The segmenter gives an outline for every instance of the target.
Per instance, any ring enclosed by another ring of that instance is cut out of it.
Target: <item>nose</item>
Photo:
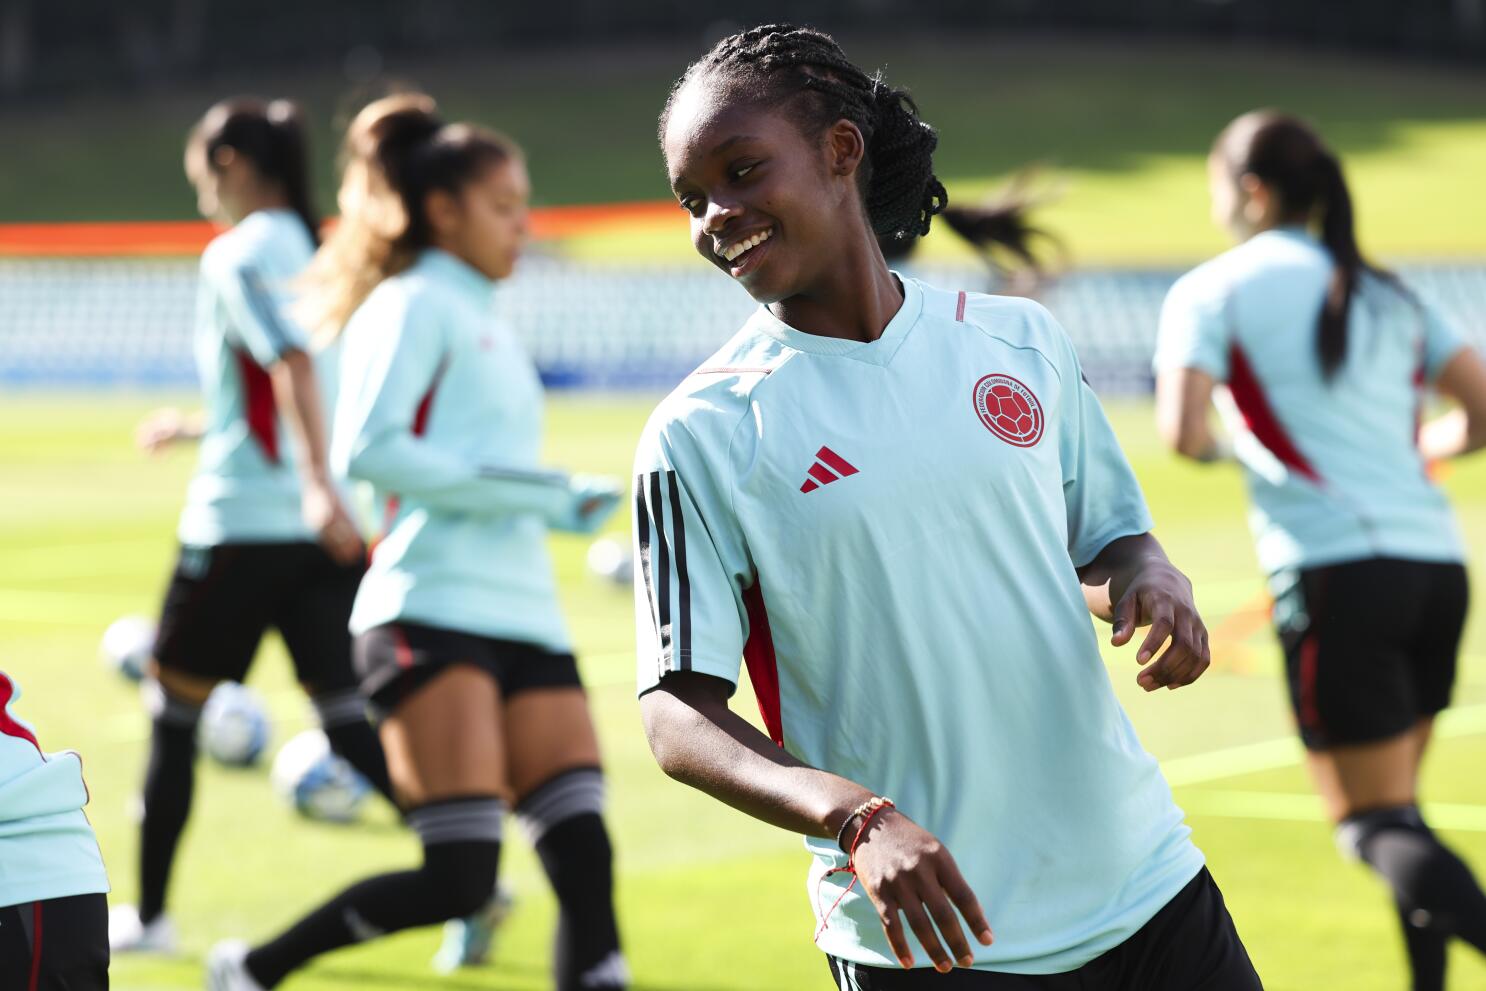
[[[742,214],[742,209],[738,204],[722,202],[714,199],[709,202],[703,221],[703,230],[708,234],[715,234],[721,231],[729,220]]]

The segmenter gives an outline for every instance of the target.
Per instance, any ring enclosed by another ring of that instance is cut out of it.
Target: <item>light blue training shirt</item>
[[[316,539],[301,518],[301,487],[294,461],[297,454],[279,417],[268,370],[289,350],[309,350],[306,335],[290,315],[294,279],[302,273],[316,249],[299,215],[286,209],[257,210],[213,240],[202,255],[194,337],[195,359],[203,393],[205,422],[196,471],[190,483],[177,534],[183,545],[211,546],[223,543],[305,541]]]
[[[1466,344],[1460,332],[1411,292],[1375,276],[1364,276],[1348,313],[1348,344],[1345,359],[1331,380],[1324,379],[1317,350],[1318,321],[1334,265],[1325,247],[1302,227],[1264,231],[1186,274],[1170,289],[1161,314],[1155,371],[1189,368],[1203,371],[1227,388],[1214,395],[1243,467],[1251,501],[1250,521],[1261,566],[1267,573],[1379,557],[1445,562],[1463,561],[1462,539],[1443,492],[1431,481],[1415,442],[1427,386]]]
[[[0,907],[106,891],[110,890],[98,842],[83,810],[89,799],[79,755],[73,751],[43,752],[33,729],[10,710],[21,692],[6,672],[0,670]]]
[[[728,344],[660,404],[643,433],[634,468],[638,688],[642,695],[675,671],[697,671],[737,684],[744,658],[768,731],[789,754],[895,800],[901,811],[945,842],[984,907],[997,938],[990,948],[971,943],[977,968],[1038,975],[1073,970],[1131,937],[1197,874],[1203,862],[1164,779],[1116,700],[1076,572],[1114,540],[1152,528],[1145,500],[1064,331],[1042,307],[1026,300],[942,291],[904,277],[904,303],[877,341],[866,344],[802,333],[760,309]],[[829,919],[818,945],[833,956],[864,965],[897,967],[872,904],[858,885]],[[819,920],[847,886],[847,876],[820,877],[847,860],[831,839],[806,838],[811,862],[806,889]]]

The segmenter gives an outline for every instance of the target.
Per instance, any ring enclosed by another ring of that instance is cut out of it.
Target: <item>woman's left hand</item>
[[[1137,653],[1137,663],[1148,666],[1137,676],[1137,683],[1148,692],[1163,686],[1172,689],[1193,683],[1211,664],[1207,629],[1196,608],[1191,582],[1165,558],[1151,558],[1144,561],[1131,577],[1113,608],[1112,645],[1122,646],[1130,642],[1140,626],[1150,627]]]

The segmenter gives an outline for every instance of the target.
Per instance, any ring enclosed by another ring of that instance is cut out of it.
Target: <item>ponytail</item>
[[[936,131],[919,117],[917,106],[905,90],[889,86],[879,74],[869,75],[848,59],[833,37],[820,31],[788,24],[767,24],[726,37],[686,70],[673,86],[660,119],[661,138],[679,93],[693,80],[705,78],[739,100],[768,105],[790,104],[801,130],[812,139],[843,118],[858,126],[866,145],[866,155],[856,175],[868,220],[881,245],[908,244],[928,231],[933,217],[943,212],[949,201],[944,187],[933,171],[932,154],[938,143]]]
[[[342,178],[337,197],[341,218],[303,278],[307,291],[300,307],[303,320],[321,337],[336,335],[378,283],[409,268],[431,240],[424,200],[435,189],[456,194],[488,168],[520,155],[518,146],[498,134],[463,123],[446,124],[431,97],[418,92],[385,97],[366,106],[349,125],[342,150]]]
[[[227,148],[250,161],[263,180],[279,186],[315,244],[319,244],[319,219],[312,202],[305,131],[299,109],[292,101],[280,99],[267,103],[257,98],[235,98],[214,104],[193,128],[188,139],[188,153],[203,155],[207,168],[215,168],[215,156],[220,149]]]
[[[1235,184],[1242,175],[1252,175],[1273,189],[1283,220],[1315,223],[1334,266],[1318,321],[1317,354],[1324,380],[1331,380],[1345,362],[1348,349],[1348,328],[1350,307],[1365,275],[1375,276],[1402,293],[1409,294],[1393,274],[1366,261],[1356,241],[1352,200],[1340,162],[1312,127],[1291,116],[1272,111],[1257,111],[1242,115],[1227,126],[1216,141],[1213,152],[1226,167]]]

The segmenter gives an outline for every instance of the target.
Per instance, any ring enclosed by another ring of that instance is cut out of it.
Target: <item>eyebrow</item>
[[[736,135],[726,139],[715,146],[708,153],[708,157],[720,154],[737,144],[750,141],[759,140],[755,135]],[[680,181],[680,176],[671,182],[671,190],[675,193],[677,185]]]

